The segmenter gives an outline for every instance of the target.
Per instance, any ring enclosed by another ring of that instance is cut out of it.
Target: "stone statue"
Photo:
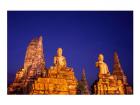
[[[67,66],[66,59],[62,54],[63,52],[62,48],[58,48],[57,50],[57,54],[54,58],[54,66],[66,67]]]
[[[99,75],[98,73],[99,78],[103,76],[109,76],[110,74],[110,72],[109,72],[107,64],[104,62],[104,58],[103,54],[99,54],[98,59],[98,61],[96,63],[96,67],[99,68]]]

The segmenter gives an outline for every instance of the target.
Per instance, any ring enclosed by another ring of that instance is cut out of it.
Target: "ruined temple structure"
[[[85,95],[89,95],[90,93],[88,83],[86,77],[85,68],[83,68],[82,72],[82,76],[81,80],[78,81],[78,87],[77,94]]]
[[[64,68],[58,69],[60,68],[56,69],[58,68],[50,68],[47,77],[41,78],[43,77],[41,77],[36,80],[32,86],[33,86],[32,88],[32,92],[31,90],[30,94],[63,94],[67,95],[68,94],[73,95],[77,93],[77,81],[74,75],[74,73],[72,69],[73,68]]]
[[[68,67],[67,65],[67,61],[65,56],[63,56],[63,49],[58,47],[56,55],[54,57],[54,61],[52,66],[48,68],[46,68],[46,64],[43,51],[43,44],[42,42],[43,40],[41,35],[39,38],[36,38],[31,41],[28,46],[26,51],[24,63],[22,67],[17,71],[14,81],[9,85],[8,86],[8,94],[44,94],[48,95],[53,94],[63,94],[67,95],[67,94],[71,95],[80,94],[87,95],[91,93],[92,92],[88,90],[92,90],[94,95],[95,94],[132,94],[133,92],[132,87],[128,84],[126,75],[124,73],[119,60],[117,53],[114,53],[114,58],[113,73],[111,74],[106,63],[104,62],[104,58],[103,54],[99,54],[98,60],[96,63],[96,67],[99,69],[98,78],[94,83],[91,89],[89,89],[86,77],[85,69],[83,69],[82,73],[82,77],[79,81],[76,79],[74,71],[72,67]]]
[[[21,69],[17,71],[15,79],[12,84],[11,83],[8,87],[8,94],[76,94],[77,92],[77,80],[74,74],[73,68],[67,67],[66,59],[63,55],[62,57],[62,48],[58,48],[57,53],[58,54],[54,57],[54,61],[53,66],[52,66],[48,69],[46,69],[45,65],[45,61],[44,57],[42,40],[42,36],[39,36],[41,37],[32,40],[28,45],[25,57],[24,65]]]
[[[127,94],[132,94],[133,93],[132,88],[129,84],[128,84],[126,75],[124,73],[119,60],[117,52],[115,52],[114,55],[114,59],[113,72],[112,74],[116,80],[121,80],[124,85],[124,93]]]
[[[12,84],[11,83],[8,87],[8,94],[28,94],[32,87],[32,83],[34,83],[34,79],[35,80],[39,77],[40,77],[45,74],[46,74],[45,62],[43,50],[42,37],[41,35],[40,37],[32,40],[29,44],[27,48],[25,57],[24,66],[20,69],[17,71],[15,79]]]
[[[127,77],[125,75],[123,71],[120,63],[119,60],[117,53],[115,51],[114,55],[114,59],[113,72],[111,75],[110,73],[106,63],[102,60],[104,60],[104,58],[102,54],[99,54],[98,61],[96,63],[96,67],[100,69],[99,70],[98,78],[94,83],[92,89],[93,87],[93,93],[96,94],[104,95],[105,94],[116,94],[120,95],[127,94],[131,94],[133,93],[132,88],[132,87],[128,85],[127,81]]]
[[[31,90],[30,94],[63,94],[67,95],[65,94],[73,95],[77,93],[77,80],[74,74],[74,72],[72,68],[68,67],[67,66],[66,59],[63,55],[62,57],[62,48],[58,48],[57,53],[57,54],[54,58],[54,65],[49,68],[47,74],[47,76],[45,77],[41,77],[36,80],[32,86],[32,90]]]

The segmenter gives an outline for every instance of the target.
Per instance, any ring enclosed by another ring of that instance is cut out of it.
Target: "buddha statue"
[[[58,48],[57,50],[57,54],[58,55],[54,56],[54,66],[65,67],[67,66],[66,59],[62,54],[63,52],[62,48]]]
[[[110,74],[110,72],[109,72],[107,64],[104,62],[104,58],[103,54],[99,54],[98,59],[98,61],[96,63],[96,67],[99,68],[99,75],[98,73],[99,78],[106,76],[109,76]]]

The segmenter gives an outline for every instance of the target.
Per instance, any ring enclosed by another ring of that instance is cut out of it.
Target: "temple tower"
[[[43,70],[45,67],[45,62],[43,50],[42,37],[41,35],[40,37],[32,40],[29,44],[27,48],[27,49],[24,62],[24,69],[26,73],[27,71],[29,75],[40,75],[42,69]]]
[[[27,48],[24,62],[24,66],[20,69],[17,71],[15,79],[12,84],[8,87],[8,93],[11,94],[28,94],[30,90],[32,87],[32,82],[33,84],[35,79],[36,81],[36,79],[44,74],[44,71],[46,74],[45,62],[43,50],[42,36],[39,36],[41,37],[32,40],[29,44]]]
[[[127,78],[124,73],[119,60],[117,52],[114,53],[114,58],[113,71],[112,75],[116,78],[115,79],[120,80],[124,83],[123,84],[127,85],[128,83],[127,82]]]
[[[79,80],[79,85],[80,93],[83,94],[90,94],[88,84],[86,77],[85,70],[85,68],[83,68],[82,73],[82,77],[80,82]]]

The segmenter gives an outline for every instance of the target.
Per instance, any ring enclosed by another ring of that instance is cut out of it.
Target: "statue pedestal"
[[[94,84],[94,94],[104,95],[105,93],[106,95],[109,94],[107,95],[111,94],[109,95],[113,94],[111,95],[117,94],[121,94],[119,95],[124,94],[124,90],[125,92],[124,88],[124,84],[123,83],[119,81],[114,79],[113,76],[102,76],[102,78],[98,78],[100,79],[95,83]]]
[[[74,75],[74,73],[72,69],[73,68],[63,68],[53,67],[53,68],[51,67],[48,71],[48,76],[44,78],[38,78],[32,86],[33,87],[31,92],[29,93],[32,94],[76,94],[77,92],[77,80]]]

